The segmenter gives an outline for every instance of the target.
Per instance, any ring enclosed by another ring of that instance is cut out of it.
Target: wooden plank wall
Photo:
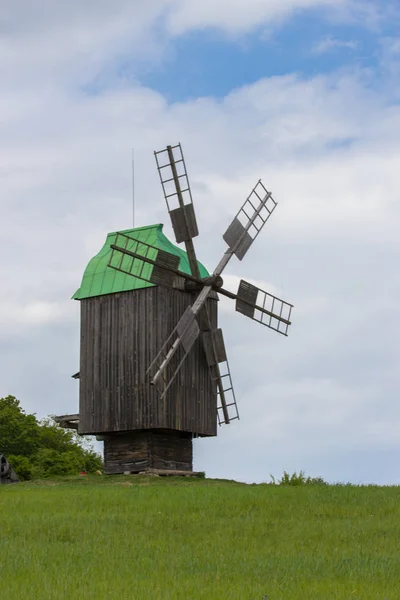
[[[191,434],[167,430],[168,431],[158,430],[154,431],[140,431],[123,434],[117,434],[105,436],[104,443],[104,474],[115,474],[127,472],[135,473],[151,469],[192,471],[192,465],[193,455]]]
[[[189,304],[193,303],[193,295],[158,286],[81,300],[81,343],[79,432],[88,434],[160,428],[191,432],[200,435],[216,435],[216,388],[211,381],[200,339],[196,341],[173,384],[162,402],[155,387],[151,386],[145,374],[149,365]],[[217,327],[217,300],[208,299],[208,308],[213,326]]]

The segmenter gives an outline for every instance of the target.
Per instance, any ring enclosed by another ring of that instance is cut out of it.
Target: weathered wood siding
[[[201,435],[216,435],[216,387],[211,381],[200,339],[196,341],[164,399],[160,400],[157,390],[145,375],[147,368],[177,323],[187,306],[193,302],[193,297],[187,293],[158,286],[139,290],[118,293],[81,300],[80,408],[79,413],[79,432],[87,434],[162,428],[195,433]],[[213,326],[217,327],[217,300],[208,299],[208,308]]]
[[[169,430],[155,430],[151,431],[139,431],[122,434],[106,435],[104,441],[104,474],[115,474],[127,472],[135,473],[151,469],[192,471],[193,452],[192,447],[192,436],[188,433]]]

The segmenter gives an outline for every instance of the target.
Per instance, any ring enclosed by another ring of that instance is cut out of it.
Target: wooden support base
[[[136,473],[143,472],[157,474],[170,474],[193,473],[193,459],[192,434],[173,430],[142,430],[110,435],[104,435],[104,474],[111,474]]]
[[[129,475],[143,475],[164,476],[174,476],[197,477],[204,477],[204,472],[200,472],[177,470],[173,470],[157,469],[149,468],[143,471],[131,473],[126,471],[124,474]]]

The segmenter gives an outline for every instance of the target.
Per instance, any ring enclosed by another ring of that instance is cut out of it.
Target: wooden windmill
[[[238,312],[284,335],[288,332],[292,306],[242,279],[236,294],[224,289],[221,275],[233,255],[241,261],[277,205],[260,180],[255,186],[223,236],[227,249],[211,276],[197,260],[193,242],[198,232],[193,202],[181,146],[177,144],[154,154],[177,244],[184,243],[186,252],[172,244],[162,232],[162,224],[109,234],[105,246],[88,265],[80,288],[74,297],[81,301],[81,339],[79,415],[57,418],[62,424],[76,427],[81,434],[95,434],[104,440],[105,473],[139,472],[151,470],[191,472],[192,468],[192,437],[216,436],[218,424],[227,424],[239,418],[222,331],[218,326],[218,293],[234,299]]]

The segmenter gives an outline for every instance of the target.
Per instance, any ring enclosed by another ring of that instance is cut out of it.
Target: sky
[[[340,0],[159,0],[145,3],[137,0],[55,3],[48,0],[14,0],[0,8],[0,396],[16,395],[26,411],[42,416],[78,412],[78,382],[70,378],[79,368],[79,303],[70,299],[79,286],[87,262],[102,248],[107,232],[161,222],[168,237],[174,240],[152,152],[180,142],[186,159],[200,233],[195,242],[198,257],[212,272],[226,248],[221,236],[260,177],[279,205],[242,262],[232,259],[224,276],[226,287],[235,292],[242,277],[294,304],[293,322],[287,339],[237,313],[228,298],[220,301],[220,315],[241,419],[219,429],[217,438],[194,440],[194,468],[216,477],[257,483],[300,470],[331,482],[400,484],[399,321],[397,317],[400,291],[399,256],[400,197],[398,184],[400,169],[400,8],[398,1]],[[135,156],[135,215],[132,206],[132,148]]]

